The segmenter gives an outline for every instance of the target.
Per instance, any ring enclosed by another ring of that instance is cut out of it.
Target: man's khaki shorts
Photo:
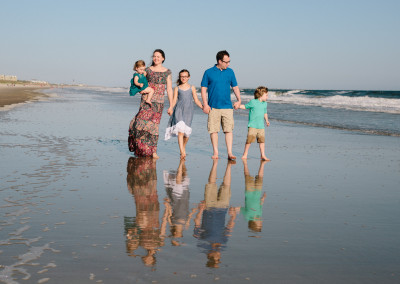
[[[249,127],[248,129],[248,133],[247,137],[246,144],[250,144],[256,141],[257,139],[257,143],[265,143],[265,129],[258,129]]]
[[[218,109],[212,108],[214,109],[211,109],[208,115],[208,132],[211,133],[219,132],[220,130],[220,126],[222,125],[223,132],[232,132],[234,127],[233,110],[234,109]]]

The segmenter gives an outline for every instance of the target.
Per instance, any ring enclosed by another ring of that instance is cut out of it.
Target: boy
[[[255,91],[254,95],[255,99],[252,100],[245,105],[241,104],[239,109],[249,109],[248,133],[244,151],[242,159],[247,159],[248,151],[251,143],[258,141],[261,155],[261,159],[265,161],[270,161],[265,154],[265,133],[264,118],[268,127],[270,124],[268,119],[267,108],[268,88],[263,86],[259,86]]]

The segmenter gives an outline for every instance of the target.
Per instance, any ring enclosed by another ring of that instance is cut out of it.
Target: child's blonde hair
[[[146,65],[144,61],[143,60],[139,60],[135,62],[134,67],[133,69],[135,70],[140,67],[145,67]]]
[[[254,95],[255,99],[257,99],[261,97],[264,93],[268,93],[268,88],[264,86],[260,86],[255,90]]]

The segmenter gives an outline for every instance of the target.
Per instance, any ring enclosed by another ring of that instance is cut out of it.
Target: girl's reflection
[[[148,266],[154,266],[156,262],[156,253],[158,249],[164,245],[165,227],[165,217],[160,225],[159,217],[160,205],[158,200],[157,185],[156,160],[151,158],[138,158],[130,157],[128,161],[127,170],[127,185],[128,189],[134,197],[136,208],[136,217],[124,217],[126,240],[126,247],[128,255],[136,257],[135,250],[142,246],[146,251],[146,255],[141,256],[143,263]]]
[[[190,211],[189,206],[189,196],[190,198],[189,187],[190,179],[187,175],[187,170],[185,164],[185,160],[181,159],[177,170],[165,171],[163,172],[164,180],[167,196],[164,203],[166,212],[167,219],[170,225],[171,239],[172,246],[178,246],[182,243],[178,240],[183,237],[183,231],[188,229],[192,215],[194,214],[197,209],[195,208]]]

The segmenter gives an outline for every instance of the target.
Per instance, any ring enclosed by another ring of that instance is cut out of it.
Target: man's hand
[[[203,107],[203,111],[205,114],[209,114],[209,113],[211,109],[209,105],[204,105]]]
[[[234,109],[236,110],[240,107],[241,103],[241,101],[238,101],[234,103]]]

